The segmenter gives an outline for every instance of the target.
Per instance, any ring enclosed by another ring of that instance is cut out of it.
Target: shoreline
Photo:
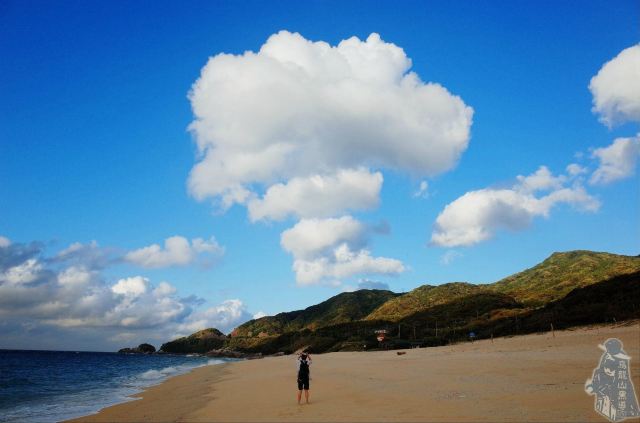
[[[116,421],[128,422],[135,421],[178,421],[182,415],[182,406],[188,403],[189,408],[207,403],[208,399],[203,395],[199,397],[192,395],[193,389],[207,387],[224,373],[224,368],[233,362],[224,362],[195,368],[184,373],[170,377],[157,384],[149,386],[130,396],[129,400],[100,409],[95,413],[66,420],[63,422],[103,421],[107,422]],[[153,403],[153,407],[143,413],[140,418],[131,416],[138,416],[138,406],[141,401],[148,403]],[[104,414],[109,416],[105,418],[99,417]],[[168,419],[167,416],[176,416]]]
[[[196,368],[188,373],[173,377],[134,396],[135,400],[105,408],[94,414],[74,419],[68,422],[195,421],[530,421],[604,421],[593,409],[594,397],[584,393],[584,384],[598,364],[602,351],[597,347],[609,337],[622,339],[625,351],[631,356],[631,373],[637,396],[640,388],[640,320],[615,324],[591,326],[547,333],[498,338],[438,347],[404,350],[407,354],[397,355],[397,350],[386,351],[329,353],[315,356],[311,372],[311,405],[296,405],[295,361],[292,356],[276,357],[227,363]]]

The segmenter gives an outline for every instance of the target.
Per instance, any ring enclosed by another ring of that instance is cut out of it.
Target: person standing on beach
[[[299,405],[301,400],[302,395],[302,391],[304,388],[306,402],[308,405],[309,401],[309,386],[310,366],[312,361],[310,355],[304,352],[302,352],[298,357],[298,370],[297,379],[298,389],[297,400]]]

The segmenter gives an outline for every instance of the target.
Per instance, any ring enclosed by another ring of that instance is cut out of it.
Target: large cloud
[[[599,114],[601,122],[609,126],[628,121],[640,121],[640,43],[624,50],[613,59],[602,66],[597,75],[592,78],[589,87],[593,95],[593,111]]]
[[[331,283],[338,284],[344,279],[359,274],[377,274],[394,275],[402,272],[406,269],[400,260],[382,257],[373,257],[370,251],[366,248],[369,234],[371,230],[365,225],[350,216],[344,216],[340,218],[320,219],[303,219],[292,228],[283,232],[281,238],[281,244],[285,250],[291,253],[294,258],[293,269],[296,275],[297,282],[301,285],[307,285],[321,283]]]
[[[434,175],[452,169],[468,146],[473,110],[438,83],[424,82],[411,70],[411,61],[400,47],[382,40],[378,34],[372,34],[364,41],[353,37],[332,46],[323,41],[313,42],[296,33],[282,31],[271,36],[258,52],[248,51],[241,55],[219,54],[209,59],[189,94],[195,119],[190,126],[198,147],[198,159],[189,176],[188,186],[192,195],[200,200],[212,198],[223,210],[237,203],[246,206],[251,220],[280,220],[292,217],[303,220],[282,234],[282,246],[294,256],[293,268],[299,284],[308,284],[339,280],[357,274],[396,274],[405,269],[398,260],[372,256],[366,245],[363,226],[344,213],[377,208],[383,180],[382,170],[400,171],[418,177]],[[426,180],[421,191],[426,192]],[[326,229],[330,234],[318,234]]]
[[[534,218],[539,216],[548,217],[551,210],[556,204],[565,203],[586,211],[596,211],[599,207],[599,202],[585,191],[580,182],[567,176],[555,176],[543,165],[534,174],[527,176],[518,176],[516,184],[509,188],[499,189],[489,188],[468,192],[446,206],[436,219],[431,239],[432,244],[445,247],[468,246],[490,239],[499,229],[521,230],[529,226]],[[571,182],[572,186],[566,186]]]
[[[147,268],[159,268],[173,266],[183,266],[191,264],[199,260],[203,264],[209,264],[214,260],[224,254],[224,248],[219,245],[213,237],[207,241],[200,238],[195,238],[191,242],[182,236],[173,236],[166,239],[164,243],[164,248],[157,244],[153,244],[130,252],[125,255],[125,260],[140,266]]]
[[[312,42],[297,34],[282,31],[270,37],[257,53],[249,51],[241,55],[219,54],[209,59],[189,94],[195,118],[190,127],[197,141],[200,157],[190,174],[189,189],[196,198],[214,197],[226,205],[246,201],[256,184],[264,187],[295,177],[305,178],[322,174],[328,181],[341,185],[337,171],[370,167],[396,169],[420,175],[433,175],[450,169],[467,148],[473,111],[461,100],[436,83],[424,83],[414,72],[409,72],[411,61],[399,46],[382,41],[376,33],[362,41],[354,37],[333,46],[321,41]],[[308,213],[288,210],[277,212],[304,215]],[[336,196],[343,197],[341,189]]]
[[[637,162],[640,155],[640,134],[636,136],[628,138],[617,138],[610,146],[596,149],[592,153],[592,157],[599,161],[599,165],[590,178],[590,183],[596,185],[604,185],[622,179],[628,178],[634,174]]]
[[[123,341],[139,342],[148,341],[160,343],[179,335],[188,334],[184,330],[214,327],[226,331],[251,318],[240,300],[227,301],[200,311],[203,300],[190,297],[180,298],[175,287],[165,281],[155,285],[148,279],[142,276],[122,278],[113,283],[107,282],[101,273],[91,267],[95,262],[91,254],[68,254],[84,250],[78,246],[65,250],[67,254],[57,254],[52,258],[45,257],[39,244],[4,243],[0,248],[0,347],[79,348],[112,348],[121,347]],[[45,334],[41,340],[30,339],[32,330]],[[22,332],[12,330],[18,327],[30,329]],[[87,257],[87,263],[82,263],[79,257]]]

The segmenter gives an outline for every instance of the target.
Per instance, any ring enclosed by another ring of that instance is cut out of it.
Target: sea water
[[[195,356],[167,355],[161,354],[147,355],[89,352],[32,351],[0,350],[0,422],[54,422],[95,413],[103,408],[117,403],[134,400],[131,396],[147,387],[161,382],[168,377],[188,372],[193,368],[221,363],[229,360]]]

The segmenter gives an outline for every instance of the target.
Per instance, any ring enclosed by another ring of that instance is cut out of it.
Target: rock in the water
[[[156,350],[154,346],[147,343],[142,343],[144,344],[140,344],[137,348],[140,352],[145,353],[154,353],[157,351]]]
[[[164,344],[160,347],[161,352],[177,354],[191,354],[198,353],[202,354],[212,350],[221,348],[224,344],[227,338],[222,332],[214,328],[209,328],[195,333],[187,337],[180,338]]]
[[[135,354],[152,354],[156,352],[156,350],[154,346],[150,344],[146,343],[142,343],[144,344],[140,344],[138,347],[132,348],[124,348],[119,350],[118,353]]]

